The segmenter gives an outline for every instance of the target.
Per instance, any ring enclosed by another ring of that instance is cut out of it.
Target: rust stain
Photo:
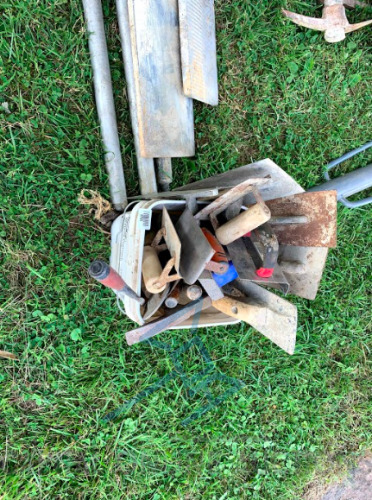
[[[336,191],[324,191],[320,192],[302,193],[286,197],[268,201],[266,203],[270,210],[273,216],[306,216],[309,222],[301,224],[281,225],[273,225],[273,230],[278,239],[279,243],[288,245],[316,247],[336,247],[337,241],[337,195]]]

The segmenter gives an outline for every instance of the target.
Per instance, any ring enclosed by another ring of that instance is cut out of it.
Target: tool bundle
[[[289,353],[294,353],[297,323],[297,311],[294,305],[269,290],[273,289],[311,299],[315,298],[324,267],[328,248],[336,246],[337,191],[323,191],[307,193],[279,167],[269,160],[264,160],[184,187],[170,193],[158,194],[156,198],[143,196],[113,223],[112,230],[111,270],[103,274],[96,262],[90,268],[91,275],[114,290],[126,314],[141,326],[126,333],[127,343],[131,345],[173,328],[189,328],[192,324],[199,326],[226,325],[244,320]],[[115,268],[122,282],[108,281]]]

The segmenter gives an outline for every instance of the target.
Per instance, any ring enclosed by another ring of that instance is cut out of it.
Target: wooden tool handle
[[[145,246],[144,249],[142,265],[142,273],[145,286],[147,291],[151,293],[156,294],[160,293],[166,288],[166,284],[163,285],[159,284],[159,280],[162,273],[162,267],[156,251],[155,249],[149,246]]]
[[[202,288],[196,284],[192,285],[183,285],[183,286],[179,283],[173,290],[169,295],[165,301],[166,307],[171,308],[175,308],[178,304],[185,305],[188,303],[198,299],[202,296]]]
[[[263,204],[255,204],[216,230],[216,235],[221,244],[225,245],[229,244],[268,221],[270,219],[271,215],[269,208]]]
[[[212,302],[213,307],[227,315],[248,323],[256,323],[259,315],[265,315],[265,308],[261,306],[248,304],[245,303],[233,298],[224,296],[226,297],[217,300]],[[262,316],[263,321],[265,316]]]

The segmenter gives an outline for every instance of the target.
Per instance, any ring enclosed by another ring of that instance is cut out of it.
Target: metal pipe
[[[135,90],[135,85],[132,50],[131,46],[129,20],[128,8],[126,0],[116,0],[117,17],[118,21],[121,40],[126,82],[127,82],[127,89],[135,148],[136,151],[137,165],[139,175],[140,189],[141,194],[148,194],[157,192],[157,188],[154,161],[154,159],[141,157],[140,152],[138,117]]]
[[[312,191],[337,190],[337,199],[345,206],[349,208],[357,208],[372,203],[372,197],[368,197],[362,200],[354,201],[350,201],[346,198],[372,187],[372,164],[348,173],[340,177],[338,177],[330,180],[329,171],[343,162],[364,151],[372,147],[372,141],[369,142],[357,148],[330,162],[326,167],[324,174],[324,176],[327,182],[309,189],[308,191]]]
[[[161,191],[165,192],[170,190],[170,185],[173,179],[172,174],[172,158],[157,158],[156,160],[158,184]]]
[[[116,117],[108,55],[104,26],[102,8],[100,0],[82,0],[87,30],[89,34],[89,46],[93,75],[96,105],[100,125],[102,140],[105,152],[105,163],[109,178],[110,190],[112,202],[116,210],[123,210],[127,204],[127,199],[124,174],[121,155],[119,138]]]
[[[322,184],[309,189],[308,191],[312,191],[337,190],[337,199],[348,208],[357,208],[372,203],[372,196],[359,201],[351,201],[347,200],[347,197],[368,189],[372,187],[372,164],[348,173],[340,177],[335,178]]]

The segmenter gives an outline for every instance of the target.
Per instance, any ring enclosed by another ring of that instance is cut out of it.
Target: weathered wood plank
[[[128,9],[133,60],[133,66],[136,96],[140,152],[143,157],[154,158],[193,156],[195,152],[193,112],[192,100],[185,96],[182,87],[178,11],[177,0],[128,0]]]
[[[131,119],[134,141],[141,194],[146,194],[156,192],[157,188],[154,162],[154,158],[145,158],[141,157],[139,142],[139,130],[137,106],[134,79],[133,59],[130,36],[128,8],[127,0],[116,0],[117,15],[120,33],[127,88]]]
[[[185,95],[211,105],[218,105],[218,80],[217,76],[216,43],[214,6],[214,0],[178,0],[179,8],[181,51],[182,71],[183,87]]]

